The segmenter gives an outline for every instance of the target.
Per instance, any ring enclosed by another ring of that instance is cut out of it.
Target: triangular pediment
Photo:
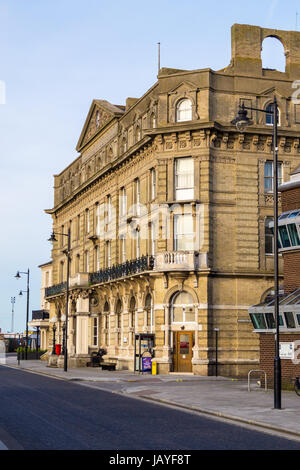
[[[256,95],[261,97],[264,96],[272,96],[276,95],[277,97],[284,98],[289,98],[289,94],[282,91],[283,90],[279,91],[276,87],[271,87],[264,90],[258,94]]]
[[[197,87],[197,85],[189,81],[183,81],[173,89],[169,91],[171,92],[169,93],[181,93],[187,91],[195,90]]]
[[[114,119],[119,117],[123,114],[125,109],[121,106],[113,105],[105,100],[93,100],[79,139],[76,148],[77,151],[80,152],[81,148],[91,141],[95,135],[99,132],[110,122]]]

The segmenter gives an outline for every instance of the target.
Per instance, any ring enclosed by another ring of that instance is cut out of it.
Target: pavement
[[[147,373],[141,374],[125,371],[110,371],[97,368],[71,368],[66,372],[61,368],[48,367],[46,362],[35,360],[22,360],[18,366],[16,355],[9,355],[0,364],[33,373],[45,375],[62,380],[77,382],[81,385],[120,394],[137,399],[141,399],[198,413],[227,420],[264,431],[300,440],[300,398],[292,391],[282,391],[282,410],[273,409],[274,397],[273,390],[264,390],[257,385],[258,376],[251,379],[251,389],[249,393],[247,379],[234,379],[226,377],[205,377],[186,374],[152,375]]]

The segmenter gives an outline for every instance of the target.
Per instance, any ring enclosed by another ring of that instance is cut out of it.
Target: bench
[[[99,365],[102,369],[102,370],[106,369],[107,370],[115,370],[116,368],[116,362],[112,361],[101,361]]]

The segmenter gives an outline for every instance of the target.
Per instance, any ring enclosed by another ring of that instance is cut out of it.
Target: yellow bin
[[[156,361],[152,361],[152,375],[157,375],[157,363]]]

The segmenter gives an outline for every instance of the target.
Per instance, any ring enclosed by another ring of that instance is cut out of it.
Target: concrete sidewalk
[[[238,423],[261,427],[264,431],[284,433],[285,437],[300,438],[300,398],[293,392],[282,392],[282,410],[273,410],[273,391],[269,390],[266,392],[258,387],[254,377],[251,382],[251,392],[248,392],[247,380],[239,380],[221,377],[205,377],[190,375],[177,375],[173,374],[153,376],[148,374],[141,375],[126,371],[103,371],[99,368],[78,368],[70,369],[65,373],[63,369],[47,367],[45,362],[32,360],[24,361],[18,366],[16,356],[8,356],[4,365],[26,371],[32,372],[70,381],[76,381],[82,385],[129,396],[133,398],[142,398],[163,404],[170,405],[220,418],[233,420]]]

